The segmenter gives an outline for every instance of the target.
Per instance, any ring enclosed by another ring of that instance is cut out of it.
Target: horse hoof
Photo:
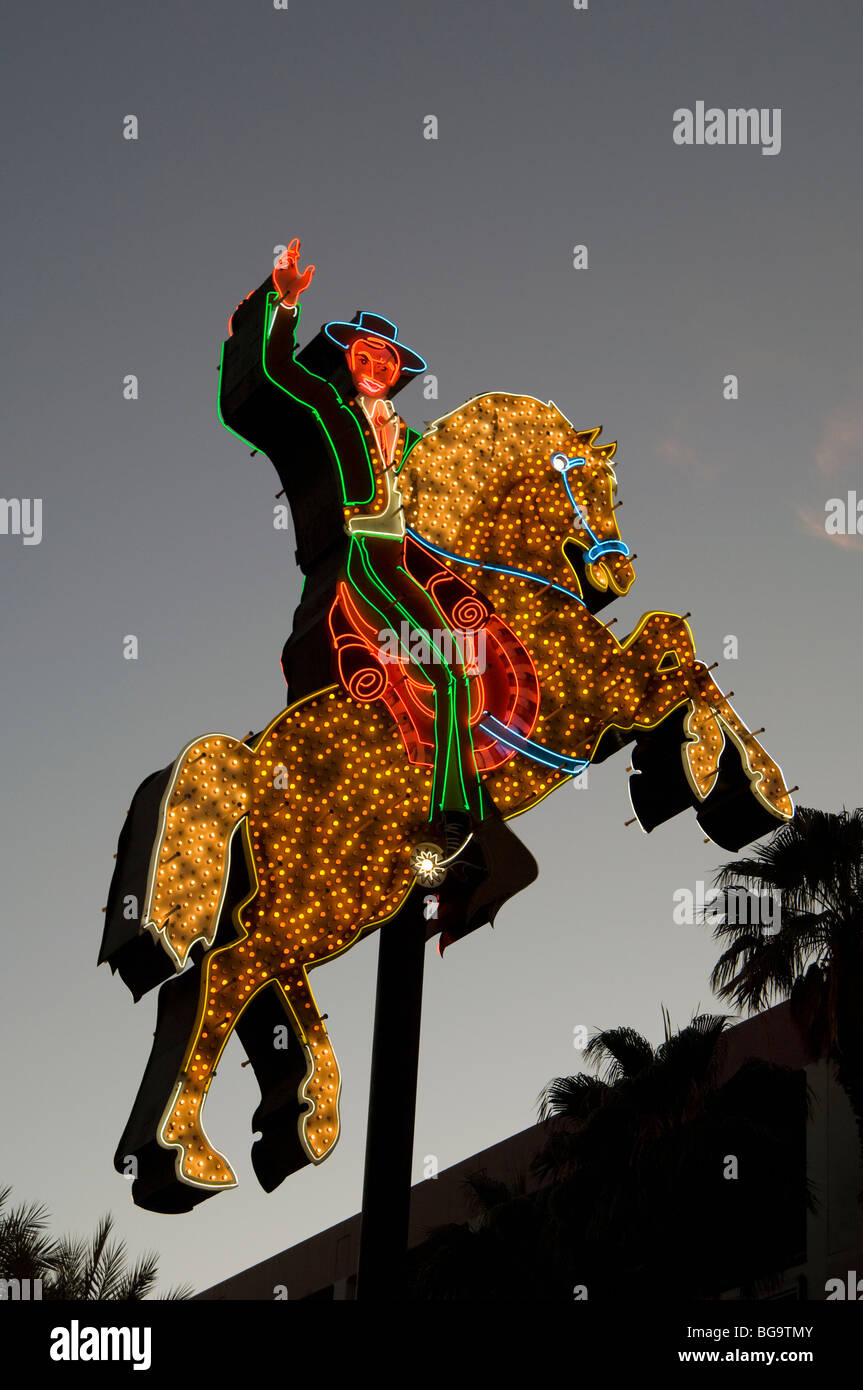
[[[339,1123],[326,1123],[316,1115],[306,1116],[303,1123],[302,1134],[305,1149],[315,1164],[327,1157],[335,1146],[339,1136]]]
[[[237,1186],[237,1180],[232,1168],[224,1157],[205,1143],[198,1143],[190,1148],[183,1147],[182,1153],[178,1155],[177,1168],[178,1174],[184,1182],[217,1190]]]
[[[237,1185],[237,1179],[229,1163],[210,1143],[202,1126],[200,1113],[203,1101],[201,1095],[192,1095],[186,1098],[181,1095],[171,1104],[158,1136],[161,1147],[176,1149],[176,1173],[180,1181],[216,1190]]]
[[[341,1084],[338,1062],[326,1036],[308,1042],[311,1068],[298,1097],[308,1108],[300,1119],[299,1126],[301,1141],[308,1156],[313,1163],[321,1162],[332,1151],[339,1137],[340,1125],[338,1104]]]

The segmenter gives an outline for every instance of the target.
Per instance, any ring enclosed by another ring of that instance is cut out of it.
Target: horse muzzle
[[[624,542],[616,538],[586,544],[576,537],[570,537],[564,542],[563,549],[565,557],[582,584],[586,581],[596,590],[603,593],[610,590],[615,596],[622,596],[628,592],[635,579],[635,573],[631,560],[631,551]]]

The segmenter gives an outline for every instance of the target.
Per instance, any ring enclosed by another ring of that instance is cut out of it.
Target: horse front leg
[[[683,769],[696,801],[704,801],[714,788],[725,740],[723,733],[693,674],[696,665],[694,641],[686,620],[678,615],[656,612],[644,616],[633,633],[622,641],[621,665],[631,701],[633,725],[650,729],[660,726],[677,707],[686,702],[687,708],[684,718]]]
[[[688,706],[683,723],[685,738],[681,750],[684,772],[697,802],[705,802],[715,789],[727,734],[738,749],[752,792],[773,817],[786,820],[793,815],[793,806],[780,768],[765,751],[712,678],[706,666],[695,658],[694,638],[685,619],[672,614],[656,613],[647,616],[624,645],[634,679],[643,674],[635,723],[650,726],[658,724],[685,700]]]
[[[784,820],[792,819],[794,806],[781,769],[768,754],[734,709],[725,695],[715,683],[703,663],[695,662],[692,668],[692,683],[697,694],[693,698],[694,709],[702,722],[706,721],[705,711],[709,711],[723,738],[728,735],[736,747],[753,794],[772,815]]]

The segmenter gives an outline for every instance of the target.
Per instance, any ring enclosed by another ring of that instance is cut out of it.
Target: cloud
[[[837,545],[841,548],[858,550],[863,549],[863,536],[839,534],[830,534],[825,529],[825,520],[826,512],[816,513],[810,509],[798,506],[795,511],[805,530],[810,534],[819,536],[827,541]]]
[[[863,403],[852,403],[831,411],[826,418],[821,438],[816,450],[816,467],[821,474],[828,477],[835,477],[849,472],[860,473],[863,460]]]
[[[660,458],[673,467],[681,469],[692,475],[708,478],[714,476],[715,470],[702,459],[698,457],[693,449],[673,437],[658,441],[655,451]]]

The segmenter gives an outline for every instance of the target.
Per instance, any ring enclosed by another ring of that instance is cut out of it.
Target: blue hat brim
[[[416,373],[426,370],[427,364],[422,357],[399,340],[391,337],[385,333],[360,326],[355,322],[332,321],[323,326],[325,334],[342,349],[346,350],[352,340],[358,336],[377,337],[390,344],[399,354],[401,361],[401,370],[405,372]]]

